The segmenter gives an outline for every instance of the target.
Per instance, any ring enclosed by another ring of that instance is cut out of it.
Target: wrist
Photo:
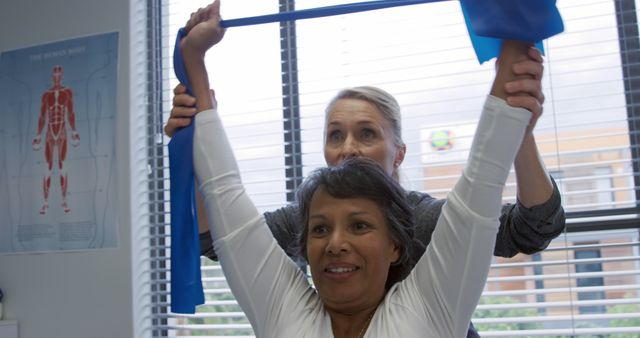
[[[524,136],[520,147],[516,155],[514,163],[514,167],[517,169],[520,167],[529,165],[532,159],[538,159],[539,155],[537,150],[537,146],[535,142],[535,138],[531,132],[526,132]]]
[[[209,89],[209,82],[207,70],[205,64],[204,59],[205,58],[189,54],[185,55],[183,53],[184,62],[192,93],[196,100],[196,107],[197,111],[204,111],[213,108],[213,103]]]
[[[511,63],[527,60],[528,58],[528,52],[532,45],[531,43],[514,40],[503,40],[499,56],[499,64],[501,60],[502,61],[507,61]]]
[[[187,66],[193,62],[197,62],[199,60],[204,60],[205,53],[198,50],[194,48],[190,48],[189,45],[183,43],[181,47],[181,53],[186,66]]]

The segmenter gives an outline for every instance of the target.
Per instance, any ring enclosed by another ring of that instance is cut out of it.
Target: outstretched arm
[[[542,57],[540,51],[533,47],[528,47],[524,44],[518,46],[511,42],[505,46],[505,52],[497,62],[498,70],[511,70],[512,79],[497,78],[493,90],[493,94],[500,97],[506,96],[506,101],[510,106],[524,108],[532,112],[533,116],[528,126],[514,163],[517,185],[517,204],[503,206],[500,228],[494,252],[495,256],[511,257],[518,253],[532,254],[546,248],[550,241],[563,231],[565,217],[561,204],[559,192],[547,170],[541,157],[533,134],[533,130],[543,110],[544,95],[542,91],[541,79],[543,74]]]
[[[544,203],[550,198],[553,191],[553,186],[539,154],[533,134],[533,130],[538,119],[542,113],[542,104],[544,97],[541,91],[540,79],[542,75],[542,68],[529,58],[541,62],[541,55],[528,43],[512,41],[505,41],[498,62],[498,71],[490,94],[506,101],[511,106],[524,108],[530,110],[533,114],[514,162],[517,177],[518,199],[526,207],[530,207]]]
[[[479,121],[467,163],[461,177],[448,197],[438,221],[431,243],[407,281],[408,291],[415,286],[420,294],[421,304],[425,304],[426,310],[438,325],[436,336],[461,337],[467,332],[468,324],[483,290],[491,261],[500,210],[502,191],[515,157],[534,112],[508,106],[504,100],[509,96],[503,86],[516,78],[510,66],[527,57],[527,44],[508,41],[502,46],[501,65]]]
[[[533,133],[537,120],[542,113],[544,98],[541,88],[542,68],[542,58],[540,52],[535,48],[526,44],[517,45],[512,42],[507,42],[506,49],[521,49],[515,54],[508,52],[503,56],[509,58],[517,57],[516,61],[506,60],[501,57],[498,61],[498,68],[510,67],[513,75],[511,79],[494,83],[492,94],[506,100],[509,105],[524,108],[532,111],[534,115],[527,129],[521,146],[514,162],[517,180],[518,199],[523,206],[528,208],[545,203],[552,196],[553,186],[539,154]]]
[[[215,240],[214,245],[227,280],[238,302],[259,335],[278,336],[270,332],[280,324],[273,318],[280,312],[273,307],[287,308],[287,304],[300,304],[300,297],[308,287],[305,277],[277,244],[260,214],[243,187],[238,167],[221,121],[210,97],[204,62],[204,53],[223,38],[224,31],[217,25],[220,19],[219,8],[220,2],[216,0],[213,4],[195,13],[186,27],[187,31],[182,48],[187,73],[197,100],[198,113],[195,118],[195,126],[193,148],[194,167],[201,192],[211,234]],[[300,309],[292,308],[291,313],[300,313]]]
[[[170,120],[164,130],[171,136],[177,128],[186,126],[191,123],[191,118],[198,112],[214,108],[215,100],[209,87],[208,73],[204,61],[204,57],[207,50],[222,40],[225,30],[219,27],[220,15],[220,2],[216,1],[208,6],[203,10],[193,14],[185,26],[185,35],[180,46],[185,66],[194,97],[195,109],[185,109],[186,118],[181,115]],[[208,219],[204,210],[203,200],[200,192],[196,190],[196,206],[199,223],[198,227],[200,233],[205,233],[208,229]],[[174,89],[186,92],[185,86],[179,86]]]

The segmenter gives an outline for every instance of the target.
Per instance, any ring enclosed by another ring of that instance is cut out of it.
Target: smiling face
[[[347,98],[336,101],[327,115],[325,134],[324,154],[326,162],[329,166],[334,166],[351,157],[365,157],[370,158],[377,162],[389,176],[393,175],[404,158],[405,149],[404,145],[398,145],[395,141],[396,137],[389,121],[387,121],[375,105],[364,100]]]
[[[348,313],[377,305],[384,296],[387,277],[390,265],[399,259],[400,251],[391,239],[386,219],[379,207],[374,201],[364,198],[334,198],[321,187],[313,194],[309,210],[307,242],[307,256],[315,286],[326,307],[331,310]]]

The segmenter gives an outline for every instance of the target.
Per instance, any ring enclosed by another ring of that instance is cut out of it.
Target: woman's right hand
[[[207,50],[221,41],[225,33],[225,29],[220,26],[221,17],[220,12],[220,0],[216,0],[205,8],[200,8],[195,12],[192,13],[190,18],[185,25],[185,35],[181,42],[180,48],[183,54],[190,54],[203,57]]]
[[[196,99],[188,93],[186,87],[180,83],[173,90],[174,94],[171,112],[169,119],[164,127],[164,131],[167,136],[172,137],[178,129],[188,126],[197,112],[196,105]],[[216,102],[213,90],[209,90],[215,107]]]

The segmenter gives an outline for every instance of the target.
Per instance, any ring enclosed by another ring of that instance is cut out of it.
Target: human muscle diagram
[[[0,113],[2,120],[0,127],[0,223],[0,254],[7,253],[87,250],[117,247],[116,148],[118,33],[114,32],[66,40],[0,53]]]
[[[63,74],[63,68],[59,65],[54,65],[52,72],[53,85],[42,96],[42,100],[40,112],[40,116],[38,120],[37,135],[33,141],[33,147],[36,152],[41,148],[42,139],[41,136],[44,128],[46,131],[44,153],[48,171],[46,175],[43,179],[43,193],[44,201],[42,206],[39,211],[40,214],[45,214],[49,206],[48,199],[51,182],[52,171],[54,164],[54,154],[57,158],[56,165],[57,165],[62,199],[62,209],[66,212],[71,212],[66,199],[67,189],[69,182],[68,174],[64,171],[64,163],[67,152],[67,128],[66,121],[68,121],[71,132],[71,144],[75,147],[79,144],[80,138],[75,125],[75,117],[73,109],[73,95],[71,89],[63,86],[61,82]]]

